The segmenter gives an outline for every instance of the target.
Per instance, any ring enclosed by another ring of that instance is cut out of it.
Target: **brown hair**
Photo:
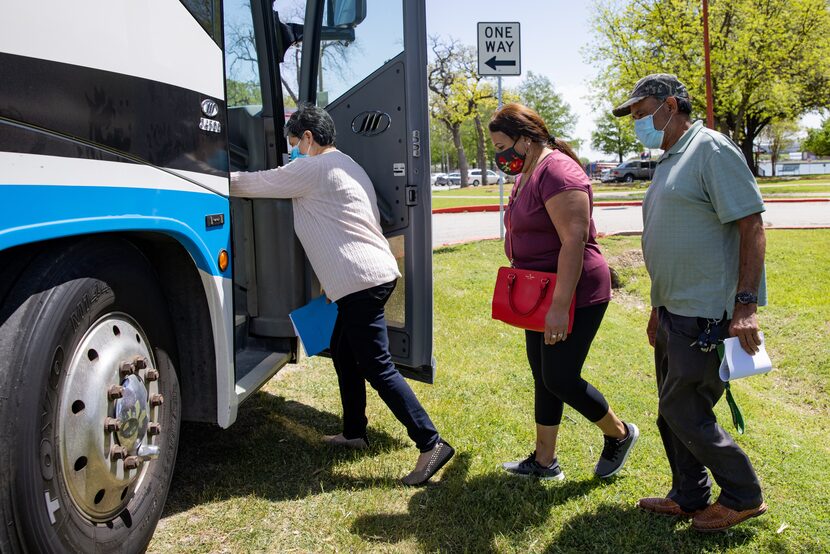
[[[565,141],[556,138],[549,133],[544,121],[535,110],[518,103],[511,103],[504,106],[494,114],[488,126],[490,132],[502,132],[514,141],[523,136],[529,138],[534,142],[544,144],[553,149],[563,152],[581,166],[581,162],[574,151]]]

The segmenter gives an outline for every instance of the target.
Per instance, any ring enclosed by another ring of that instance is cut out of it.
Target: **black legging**
[[[526,331],[527,354],[535,382],[535,419],[537,424],[548,426],[560,425],[565,403],[574,408],[591,422],[597,422],[607,414],[609,405],[601,393],[581,377],[582,367],[607,308],[607,302],[581,308],[575,310],[573,329],[565,341],[550,345],[545,345],[543,332]]]

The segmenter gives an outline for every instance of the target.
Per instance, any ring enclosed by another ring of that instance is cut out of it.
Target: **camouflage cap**
[[[627,100],[619,106],[615,108],[612,112],[615,116],[620,117],[630,114],[632,105],[647,97],[656,97],[662,100],[670,96],[690,100],[688,92],[684,84],[680,82],[674,74],[657,73],[646,76],[640,79],[635,85]]]

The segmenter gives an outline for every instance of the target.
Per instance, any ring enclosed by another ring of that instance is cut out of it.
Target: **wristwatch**
[[[748,304],[758,304],[758,297],[756,294],[746,291],[741,291],[736,294],[735,299],[735,303]]]

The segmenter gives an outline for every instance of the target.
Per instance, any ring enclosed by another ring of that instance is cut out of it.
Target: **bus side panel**
[[[85,0],[81,2],[54,2],[42,0],[28,0],[24,2],[5,2],[0,5],[0,52],[58,62],[63,64],[124,74],[180,87],[219,99],[224,99],[223,55],[219,47],[178,0],[135,0],[128,2],[114,2],[110,0]]]
[[[225,428],[235,420],[237,399],[234,391],[233,348],[232,268],[218,269],[218,257],[221,250],[231,251],[229,199],[148,165],[0,152],[0,194],[4,200],[0,232],[0,250],[53,239],[97,233],[127,233],[144,232],[163,233],[175,239],[186,249],[199,271],[210,312],[216,361],[217,397],[217,422]]]

